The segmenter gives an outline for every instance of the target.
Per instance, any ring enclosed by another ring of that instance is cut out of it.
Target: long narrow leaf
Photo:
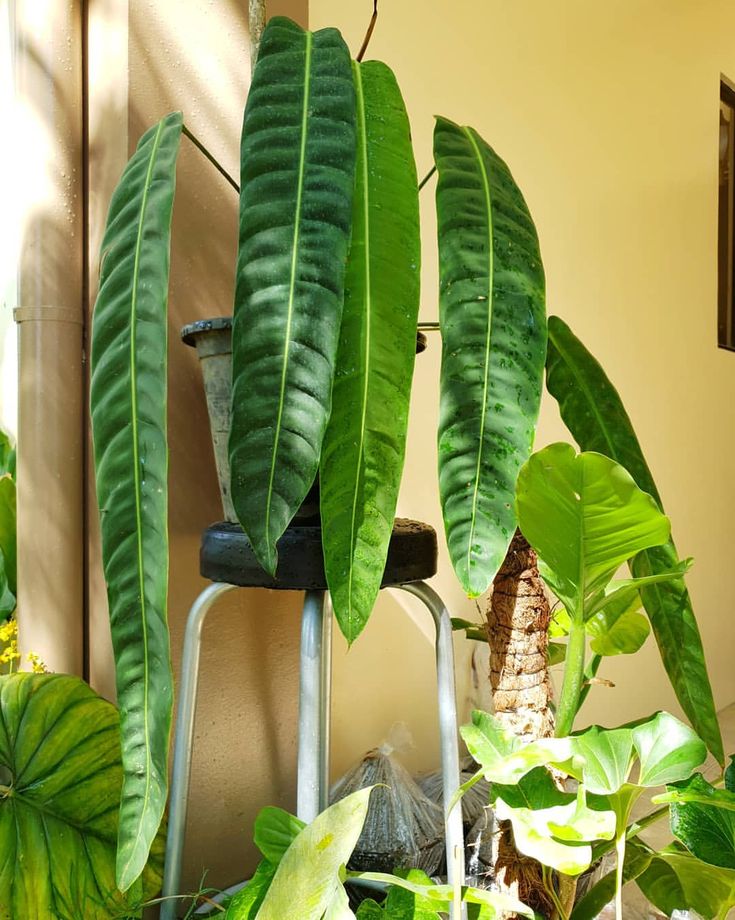
[[[322,442],[328,420],[343,301],[345,264],[350,234],[355,154],[355,95],[348,49],[337,31],[329,28],[313,34],[278,16],[270,21],[264,32],[244,118],[241,151],[240,237],[233,328],[232,426],[229,445],[233,501],[239,519],[262,566],[274,575],[277,564],[276,545],[316,478]]]
[[[561,319],[552,316],[549,320],[549,344],[547,364],[547,389],[558,402],[562,418],[582,450],[599,451],[624,466],[642,490],[651,494],[663,510],[661,500],[629,417],[615,388],[598,362]],[[651,623],[665,668],[681,706],[697,732],[720,763],[724,763],[723,747],[701,639],[688,592],[682,578],[659,584],[641,586],[640,594]],[[672,570],[681,563],[673,539],[666,544],[639,552],[630,563],[635,577],[647,577]]]
[[[167,763],[172,704],[172,678],[166,608],[168,572],[166,392],[167,322],[170,234],[176,163],[182,128],[182,114],[173,112],[143,136],[113,195],[103,240],[100,287],[93,317],[91,399],[97,493],[100,512],[103,564],[107,586],[121,720],[124,778],[120,813],[117,882],[121,890],[127,891],[142,871],[165,809],[168,775]]]
[[[440,319],[443,342],[439,434],[439,484],[449,553],[460,583],[471,597],[487,590],[504,557],[516,527],[514,500],[517,475],[531,451],[540,402],[546,342],[544,276],[535,228],[524,200],[505,163],[474,130],[439,117],[434,133],[434,156],[438,172],[437,203],[440,279]]]
[[[353,65],[357,105],[357,160],[352,237],[345,284],[345,300],[334,384],[332,413],[324,441],[320,477],[325,568],[339,626],[350,643],[359,635],[371,612],[379,589],[392,530],[404,460],[409,400],[415,356],[415,342],[419,300],[420,241],[417,178],[406,111],[395,77],[387,66],[377,61]]]

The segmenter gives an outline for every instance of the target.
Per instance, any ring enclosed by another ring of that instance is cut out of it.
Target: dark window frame
[[[718,234],[717,253],[718,275],[718,346],[735,352],[735,85],[722,74],[720,84],[720,113],[718,137]]]

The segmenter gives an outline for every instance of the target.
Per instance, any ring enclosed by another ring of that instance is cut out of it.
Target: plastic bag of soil
[[[468,790],[462,797],[461,803],[464,829],[466,834],[483,815],[489,803],[490,784],[484,778]],[[415,778],[417,782],[427,797],[441,808],[443,804],[443,779],[441,770]],[[464,784],[476,773],[477,765],[472,758],[468,758],[461,763],[460,783]]]
[[[387,742],[371,751],[332,787],[330,799],[335,802],[360,789],[377,785],[371,794],[368,812],[362,832],[349,863],[352,870],[391,872],[396,868],[420,868],[430,876],[434,875],[442,860],[444,848],[443,813],[441,808],[429,800],[407,771],[394,757],[395,743]]]

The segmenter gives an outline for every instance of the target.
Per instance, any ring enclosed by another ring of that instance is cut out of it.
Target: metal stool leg
[[[449,805],[460,784],[459,743],[457,718],[452,627],[450,615],[440,596],[425,582],[402,584],[401,589],[418,597],[430,612],[436,626],[436,654],[442,773],[443,779],[443,799],[446,827],[446,843],[448,883],[455,886],[465,885],[464,838],[461,805],[457,806],[449,813]],[[454,904],[450,914],[453,920],[466,917],[466,906]]]
[[[176,917],[178,904],[176,896],[180,894],[181,872],[186,823],[199,668],[202,629],[206,616],[215,600],[222,594],[236,587],[229,584],[216,583],[207,587],[198,597],[191,608],[188,616],[184,640],[177,715],[163,885],[162,890],[163,901],[160,912],[160,920],[172,920]]]
[[[324,591],[307,591],[304,599],[301,641],[297,789],[297,815],[303,822],[310,823],[328,805],[329,747],[329,695],[331,679],[331,606]]]

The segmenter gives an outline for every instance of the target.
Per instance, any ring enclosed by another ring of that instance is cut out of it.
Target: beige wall
[[[517,0],[390,1],[383,4],[368,56],[386,60],[394,67],[408,104],[420,174],[431,164],[432,115],[439,113],[476,127],[511,165],[538,225],[547,275],[549,310],[564,317],[601,360],[622,393],[658,481],[681,552],[697,560],[689,580],[703,634],[718,706],[735,699],[735,629],[729,557],[735,546],[735,481],[732,471],[735,442],[735,354],[716,349],[716,272],[718,85],[720,71],[735,77],[735,7],[723,0]],[[402,513],[439,524],[434,447],[439,347],[435,342],[418,364],[407,469],[401,500]],[[618,686],[592,693],[583,716],[608,723],[675,706],[652,639],[638,657],[610,661],[603,672]],[[363,37],[370,4],[359,0],[311,0],[311,28],[337,25],[355,50]],[[432,186],[423,193],[424,258],[422,319],[437,317],[436,270]],[[338,682],[348,694],[366,681],[361,667],[363,648],[360,643],[337,667]],[[422,741],[431,715],[430,684],[408,668],[413,692],[428,700],[408,718]],[[537,445],[567,437],[552,400],[546,397]],[[463,607],[444,554],[436,585]],[[373,690],[377,709],[399,709],[376,678]],[[383,643],[389,643],[388,611],[377,611]]]

